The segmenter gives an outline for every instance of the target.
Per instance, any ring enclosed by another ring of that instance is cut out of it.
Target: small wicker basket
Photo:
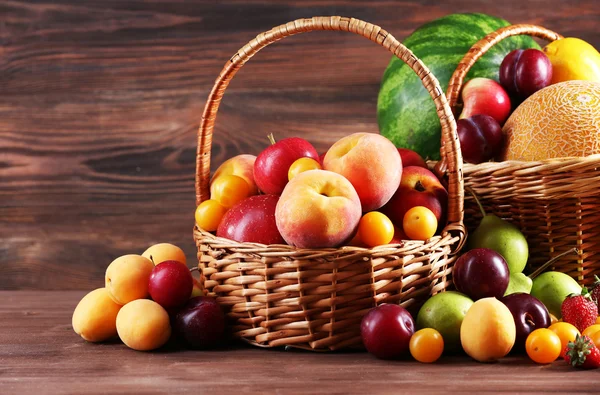
[[[553,159],[538,161],[509,161],[484,163],[476,165],[463,164],[465,186],[473,189],[488,213],[492,213],[511,221],[521,229],[526,236],[530,249],[529,270],[533,271],[551,258],[574,248],[578,251],[577,255],[569,254],[559,259],[552,269],[570,275],[581,284],[588,285],[594,281],[594,274],[600,274],[600,154],[586,157]],[[473,46],[459,64],[450,80],[447,97],[456,115],[460,110],[459,96],[464,79],[473,64],[494,45],[507,37],[525,34],[551,41],[560,39],[561,35],[539,26],[522,24],[502,28],[486,36]],[[472,198],[466,195],[466,226],[471,230],[479,223],[481,216]]]
[[[389,33],[375,25],[352,18],[334,16],[301,19],[279,26],[259,35],[238,51],[226,64],[217,79],[206,104],[198,133],[196,200],[197,204],[209,198],[210,158],[213,128],[221,99],[229,83],[239,69],[262,48],[287,36],[317,30],[332,30],[356,33],[380,45],[408,64],[420,78],[435,103],[442,127],[442,156],[447,164],[448,200],[448,222],[441,234],[426,241],[410,241],[369,249],[354,247],[343,247],[336,249],[301,249],[286,245],[266,245],[238,242],[218,237],[195,226],[194,232],[202,281],[208,294],[216,297],[232,322],[234,335],[254,345],[265,347],[290,346],[314,350],[332,350],[361,347],[360,322],[368,310],[381,303],[395,303],[416,307],[431,295],[444,290],[451,284],[451,270],[456,254],[463,245],[466,235],[463,223],[463,194],[462,161],[454,117],[438,82],[421,61]]]

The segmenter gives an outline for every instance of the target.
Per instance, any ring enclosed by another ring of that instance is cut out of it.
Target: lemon
[[[600,53],[591,45],[585,41],[577,38],[564,38],[555,41],[547,45],[543,50],[550,60],[553,69],[552,84],[572,80],[583,80],[600,81]]]

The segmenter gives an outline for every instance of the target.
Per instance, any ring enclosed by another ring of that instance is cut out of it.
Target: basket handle
[[[520,35],[528,35],[544,39],[550,41],[554,41],[562,38],[561,35],[545,28],[540,26],[528,24],[517,24],[501,28],[487,35],[472,46],[460,62],[450,79],[446,96],[455,114],[458,109],[460,94],[464,80],[473,65],[480,58],[494,45],[508,37]]]
[[[439,83],[424,64],[409,50],[389,33],[380,27],[357,19],[337,16],[321,16],[296,20],[276,27],[259,35],[244,46],[227,62],[217,78],[208,98],[199,127],[196,163],[196,205],[209,198],[210,158],[212,138],[216,117],[221,100],[228,85],[239,69],[254,55],[263,48],[287,36],[317,30],[326,30],[343,31],[355,33],[377,43],[387,49],[411,67],[419,77],[434,101],[442,129],[441,148],[441,157],[446,159],[448,179],[448,223],[443,231],[457,234],[460,238],[459,247],[464,241],[466,234],[463,222],[463,200],[464,196],[462,166],[462,157],[453,114]]]

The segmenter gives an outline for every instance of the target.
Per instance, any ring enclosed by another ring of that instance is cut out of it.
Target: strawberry
[[[590,290],[590,294],[592,299],[597,304],[599,311],[600,309],[600,278],[597,277],[599,276],[595,276],[595,283],[591,286]]]
[[[561,306],[561,311],[564,322],[570,323],[576,327],[581,333],[589,326],[594,324],[598,316],[598,307],[594,301],[592,300],[590,295],[586,288],[583,288],[580,295],[572,294],[566,297]]]
[[[574,367],[586,369],[594,369],[600,367],[600,351],[594,344],[589,337],[577,335],[574,342],[569,342],[566,349],[565,361]]]

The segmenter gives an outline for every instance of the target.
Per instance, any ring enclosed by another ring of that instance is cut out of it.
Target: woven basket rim
[[[360,255],[376,257],[381,256],[401,255],[409,251],[413,253],[421,251],[430,251],[442,246],[455,244],[459,240],[459,236],[453,236],[449,233],[442,235],[435,235],[426,241],[414,240],[404,240],[400,243],[389,244],[377,246],[372,248],[346,245],[335,248],[300,248],[295,246],[284,244],[273,244],[267,245],[259,243],[245,242],[238,242],[227,238],[219,237],[195,225],[194,228],[194,238],[198,243],[202,237],[205,244],[209,239],[214,248],[234,250],[239,249],[244,253],[252,253],[260,255],[267,254],[273,257],[283,257],[308,259],[306,257],[323,258],[335,256],[335,259],[344,259],[348,256],[355,256]]]
[[[595,164],[597,162],[600,168],[600,154],[593,154],[583,157],[567,157],[551,158],[533,161],[516,160],[496,161],[484,162],[479,164],[463,163],[463,169],[465,173],[470,173],[478,171],[500,171],[506,168],[506,171],[517,175],[534,172],[540,170],[559,170],[570,171],[571,166]]]

